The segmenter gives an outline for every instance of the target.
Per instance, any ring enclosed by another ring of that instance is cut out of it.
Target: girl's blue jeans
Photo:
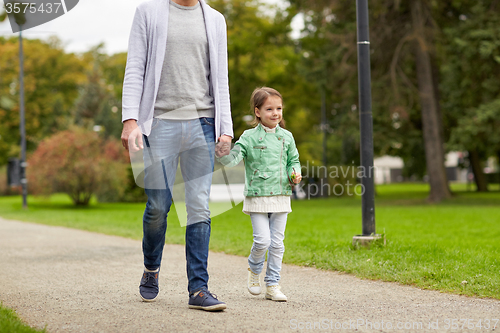
[[[186,243],[186,251],[188,286],[188,291],[192,293],[207,287],[209,277],[207,270],[207,265],[211,224],[209,205],[210,190],[214,165],[214,155],[215,131],[213,118],[201,118],[183,121],[159,119],[154,118],[152,125],[152,130],[149,136],[144,136],[144,156],[145,172],[144,177],[145,191],[148,198],[143,218],[143,250],[145,267],[152,270],[160,267],[167,228],[167,218],[172,202],[172,194],[178,165],[180,165],[185,191],[185,199],[187,212]]]
[[[283,255],[285,250],[284,241],[287,217],[288,213],[250,213],[253,230],[253,243],[248,260],[249,266],[253,273],[258,274],[262,272],[264,264],[266,252],[268,252],[267,265],[266,274],[264,280],[267,286],[270,286],[279,284]]]

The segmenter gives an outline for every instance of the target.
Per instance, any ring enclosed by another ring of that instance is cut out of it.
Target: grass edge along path
[[[11,309],[6,307],[0,302],[0,332],[5,333],[45,333],[46,329],[41,330],[33,328],[25,324],[17,315],[15,311]]]
[[[387,234],[387,246],[375,246],[370,249],[354,249],[351,244],[352,236],[360,233],[361,225],[360,198],[333,198],[298,201],[292,203],[293,212],[289,215],[285,243],[285,263],[328,269],[352,274],[360,278],[388,281],[462,295],[500,299],[500,244],[500,192],[482,193],[464,191],[466,185],[456,185],[453,189],[456,194],[454,198],[440,204],[429,204],[425,201],[428,191],[427,184],[399,184],[377,186],[376,211],[377,232]],[[94,203],[88,208],[74,207],[64,195],[57,195],[46,199],[29,198],[29,211],[22,211],[19,197],[0,198],[0,215],[6,218],[74,228],[137,239],[142,238],[142,226],[140,220],[145,204],[100,204]],[[212,219],[211,250],[231,254],[248,256],[252,241],[252,231],[249,217],[241,212],[241,204],[236,207]],[[184,244],[184,229],[176,223],[175,208],[169,215],[167,243]]]

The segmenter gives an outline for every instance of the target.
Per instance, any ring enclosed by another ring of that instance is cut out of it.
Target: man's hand
[[[226,143],[231,143],[232,139],[233,138],[227,135],[223,135],[219,137],[218,142],[221,143],[225,142]]]
[[[123,124],[123,128],[121,138],[122,144],[125,148],[131,152],[135,152],[143,149],[142,133],[141,133],[140,129],[137,124],[136,120],[132,119],[128,119]]]

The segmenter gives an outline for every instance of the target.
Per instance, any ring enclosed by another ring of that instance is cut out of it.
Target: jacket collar
[[[266,135],[267,134],[275,134],[277,138],[282,139],[284,135],[284,133],[282,129],[278,124],[276,127],[276,132],[274,133],[267,133],[263,127],[261,123],[258,123],[257,128],[257,130],[261,136],[261,137]]]

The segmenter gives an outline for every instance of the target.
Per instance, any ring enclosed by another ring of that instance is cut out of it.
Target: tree
[[[25,57],[24,63],[25,71],[25,91],[26,127],[27,145],[28,151],[32,151],[43,138],[56,132],[67,128],[72,123],[71,110],[78,93],[78,86],[85,78],[83,74],[83,63],[75,54],[67,54],[63,51],[60,41],[53,37],[47,42],[29,39],[24,41]],[[2,121],[0,125],[0,165],[5,164],[8,158],[19,155],[19,143],[20,139],[19,126],[19,71],[18,42],[17,38],[7,38],[0,37],[0,117]]]
[[[123,151],[118,141],[105,141],[95,132],[73,127],[69,130],[60,132],[42,141],[36,150],[29,159],[28,178],[31,190],[36,194],[48,194],[62,192],[68,194],[76,205],[88,205],[92,195],[116,191],[118,197],[122,195],[127,183],[127,168],[128,164],[122,153]]]
[[[468,151],[468,159],[473,172],[478,191],[487,191],[487,182],[483,170],[482,162],[491,156],[498,156],[500,162],[500,148],[498,134],[498,113],[500,97],[500,77],[491,74],[500,72],[500,17],[498,10],[500,6],[499,2],[482,0],[471,2],[463,0],[446,8],[447,14],[443,23],[443,33],[441,51],[446,59],[441,67],[442,77],[441,88],[443,95],[443,106],[447,109],[453,111],[448,114],[448,121],[450,129],[450,138],[449,146],[454,149]]]
[[[452,196],[448,186],[446,173],[444,165],[444,143],[442,121],[437,90],[436,70],[432,63],[432,59],[431,50],[433,50],[432,21],[430,10],[425,0],[411,0],[410,8],[412,21],[412,25],[415,41],[415,55],[416,73],[418,84],[422,117],[422,125],[425,148],[427,171],[429,177],[430,191],[429,200],[433,202],[438,202]]]
[[[351,164],[352,161],[359,162],[359,125],[357,121],[356,106],[357,102],[356,61],[355,34],[356,22],[345,17],[355,15],[355,11],[344,10],[349,4],[339,2],[334,4],[323,1],[292,1],[292,5],[304,13],[305,26],[301,39],[296,42],[296,51],[301,60],[296,65],[303,85],[300,100],[307,123],[301,123],[309,127],[308,134],[298,144],[302,156],[312,163],[323,164],[324,160],[329,164]],[[327,156],[323,156],[322,141],[325,134],[327,138]],[[326,124],[322,124],[321,113],[323,99],[326,115]],[[337,11],[342,12],[341,17],[337,16],[336,6],[343,8]]]
[[[121,120],[121,101],[122,87],[126,61],[126,53],[121,53],[111,56],[105,54],[102,50],[105,44],[99,44],[83,54],[83,61],[87,64],[86,73],[87,80],[79,87],[79,96],[75,104],[74,112],[76,125],[92,129],[97,125],[100,130],[105,137],[113,137],[119,139],[121,136],[122,127]]]
[[[372,90],[374,125],[374,145],[376,153],[402,156],[408,166],[408,160],[420,160],[419,156],[412,155],[424,153],[419,147],[424,144],[431,189],[429,200],[438,201],[450,195],[444,170],[444,156],[442,124],[440,120],[436,72],[433,67],[435,56],[433,52],[432,26],[429,27],[428,3],[422,0],[416,0],[410,3],[391,0],[370,3],[370,21],[372,58]],[[334,0],[313,1],[309,0],[297,0],[293,1],[305,15],[306,24],[305,37],[301,40],[302,48],[308,53],[309,63],[313,57],[321,66],[311,66],[310,72],[327,72],[330,81],[326,86],[334,101],[338,100],[337,104],[357,105],[356,68],[356,50],[355,7],[353,3]],[[417,46],[425,44],[425,49],[410,47],[414,41],[418,41]],[[315,69],[322,66],[326,68],[322,71]],[[420,98],[420,104],[415,103]]]
[[[451,140],[457,147],[468,150],[470,165],[473,171],[476,185],[478,191],[487,191],[487,180],[482,170],[483,168],[481,161],[487,156],[496,156],[500,162],[500,129],[500,98],[492,102],[480,105],[478,108],[472,108],[466,111],[465,117],[458,120],[458,125],[453,131]]]
[[[301,57],[295,51],[295,44],[289,35],[291,31],[290,22],[294,15],[293,7],[283,10],[272,6],[266,5],[259,1],[230,0],[211,0],[210,5],[222,13],[226,18],[228,34],[229,78],[233,122],[236,138],[249,127],[243,119],[245,115],[254,114],[249,105],[251,92],[257,87],[266,85],[275,88],[282,93],[284,101],[284,117],[287,122],[287,127],[291,129],[298,142],[308,135],[308,128],[311,123],[304,113],[303,97],[309,93],[307,86],[296,69]]]

